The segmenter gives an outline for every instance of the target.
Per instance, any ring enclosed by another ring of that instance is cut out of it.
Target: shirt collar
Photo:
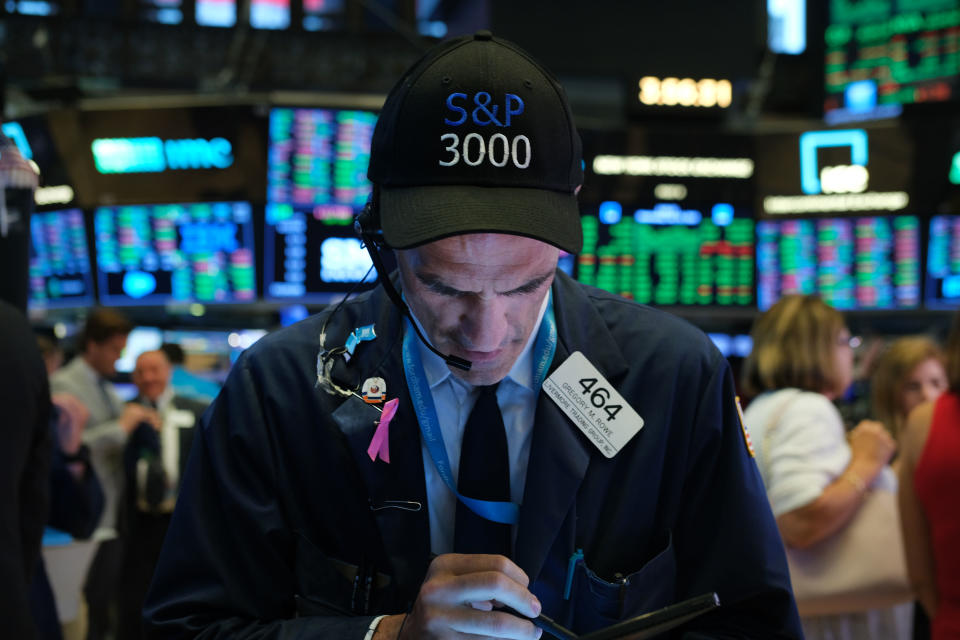
[[[84,372],[85,375],[93,382],[100,386],[102,377],[86,360],[81,354],[78,358],[80,363],[80,367]]]
[[[157,410],[162,412],[170,408],[172,400],[174,396],[173,384],[168,384],[162,393],[161,393],[156,402]]]
[[[549,289],[545,294],[535,323],[525,346],[505,378],[510,379],[517,384],[533,391],[533,347],[548,304],[549,294]],[[430,388],[433,389],[445,381],[448,377],[452,377],[452,373],[443,359],[428,348],[419,338],[417,342],[425,375]],[[423,335],[427,335],[422,325],[411,308],[410,313],[411,317]]]

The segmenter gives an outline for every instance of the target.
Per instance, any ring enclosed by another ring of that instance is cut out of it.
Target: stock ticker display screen
[[[940,215],[933,217],[930,221],[927,258],[925,303],[927,307],[937,309],[960,308],[960,215]]]
[[[31,241],[29,251],[29,296],[28,303],[31,308],[81,307],[93,305],[93,282],[83,215],[80,209],[34,213],[30,218]]]
[[[109,305],[143,305],[173,303],[226,303],[253,302],[256,297],[254,233],[250,204],[243,202],[220,202],[184,204],[105,207],[96,209],[94,218],[100,302]]]
[[[372,136],[377,116],[371,111],[310,108],[275,108],[270,113],[267,195],[264,235],[264,292],[266,298],[283,300],[324,301],[332,294],[345,292],[364,279],[372,262],[353,230],[353,217],[366,203],[372,189],[366,177]],[[371,272],[370,281],[377,275]]]
[[[757,223],[758,306],[762,310],[769,308],[782,296],[795,293],[820,295],[823,300],[835,308],[845,310],[910,309],[919,307],[921,294],[920,222],[915,216],[863,217],[779,220],[764,220]]]
[[[366,177],[372,135],[377,115],[368,111],[294,108],[276,108],[271,110],[269,131],[267,200],[272,203],[287,204],[300,208],[336,204],[359,208],[365,205],[372,188]]]
[[[264,237],[264,290],[266,298],[325,302],[329,294],[346,292],[368,275],[367,281],[373,283],[377,277],[375,271],[370,271],[372,262],[353,229],[354,208],[344,205],[318,205],[306,210],[283,204],[267,204]]]
[[[960,89],[960,0],[831,0],[829,24],[825,33],[825,66],[826,110],[845,108],[856,110],[869,110],[877,105],[906,104],[922,102],[956,100]]]
[[[754,304],[754,222],[749,214],[725,203],[698,208],[661,203],[653,207],[627,211],[618,202],[606,202],[582,217],[584,247],[576,262],[576,276],[579,281],[640,302],[661,305],[705,306],[710,305],[748,307]]]

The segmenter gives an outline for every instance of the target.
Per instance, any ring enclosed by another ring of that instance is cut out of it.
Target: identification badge
[[[577,351],[570,355],[543,384],[543,390],[595,445],[608,458],[614,457],[644,425],[644,421],[581,352]]]

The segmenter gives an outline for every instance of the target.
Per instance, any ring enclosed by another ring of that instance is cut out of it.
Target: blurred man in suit
[[[123,486],[122,454],[129,434],[140,422],[160,423],[157,412],[141,405],[134,404],[124,405],[109,380],[116,373],[115,364],[121,355],[133,326],[124,316],[107,309],[96,309],[88,317],[81,338],[81,354],[51,376],[51,389],[54,394],[67,393],[79,399],[88,409],[90,416],[83,434],[83,441],[89,446],[94,469],[101,483],[105,496],[105,509],[93,537],[101,542],[90,568],[84,589],[89,611],[88,640],[104,639],[115,628],[111,612],[117,587],[122,550],[117,531],[117,511]]]
[[[121,527],[126,541],[121,572],[119,601],[121,609],[119,639],[142,638],[141,610],[174,507],[179,484],[191,446],[194,428],[208,403],[176,395],[171,383],[172,365],[163,350],[143,352],[137,359],[132,378],[139,392],[133,402],[158,413],[160,422],[144,421],[137,425],[128,438],[124,453],[124,464],[126,492],[121,517]]]

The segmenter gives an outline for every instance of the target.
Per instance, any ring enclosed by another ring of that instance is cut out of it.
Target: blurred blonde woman
[[[754,349],[744,364],[743,385],[748,395],[759,394],[749,405],[744,418],[756,449],[756,459],[782,539],[788,548],[806,549],[838,533],[851,521],[864,501],[867,488],[874,487],[895,491],[896,477],[887,465],[895,450],[895,442],[878,421],[863,421],[847,436],[841,416],[832,401],[843,394],[853,379],[853,353],[851,335],[841,314],[815,296],[785,296],[757,319],[752,330]],[[906,639],[910,637],[910,604],[889,609],[802,618],[805,636],[810,640]]]
[[[947,389],[948,384],[943,353],[939,346],[932,339],[922,336],[911,336],[895,340],[879,358],[871,381],[871,392],[874,417],[884,424],[894,437],[898,438],[905,424],[907,415],[918,405],[935,400]]]
[[[955,317],[947,347],[947,374],[949,389],[934,402],[922,404],[909,414],[901,440],[902,446],[899,499],[908,572],[919,601],[931,619],[931,640],[960,639],[960,515],[960,501],[956,490],[960,482],[960,312]]]

